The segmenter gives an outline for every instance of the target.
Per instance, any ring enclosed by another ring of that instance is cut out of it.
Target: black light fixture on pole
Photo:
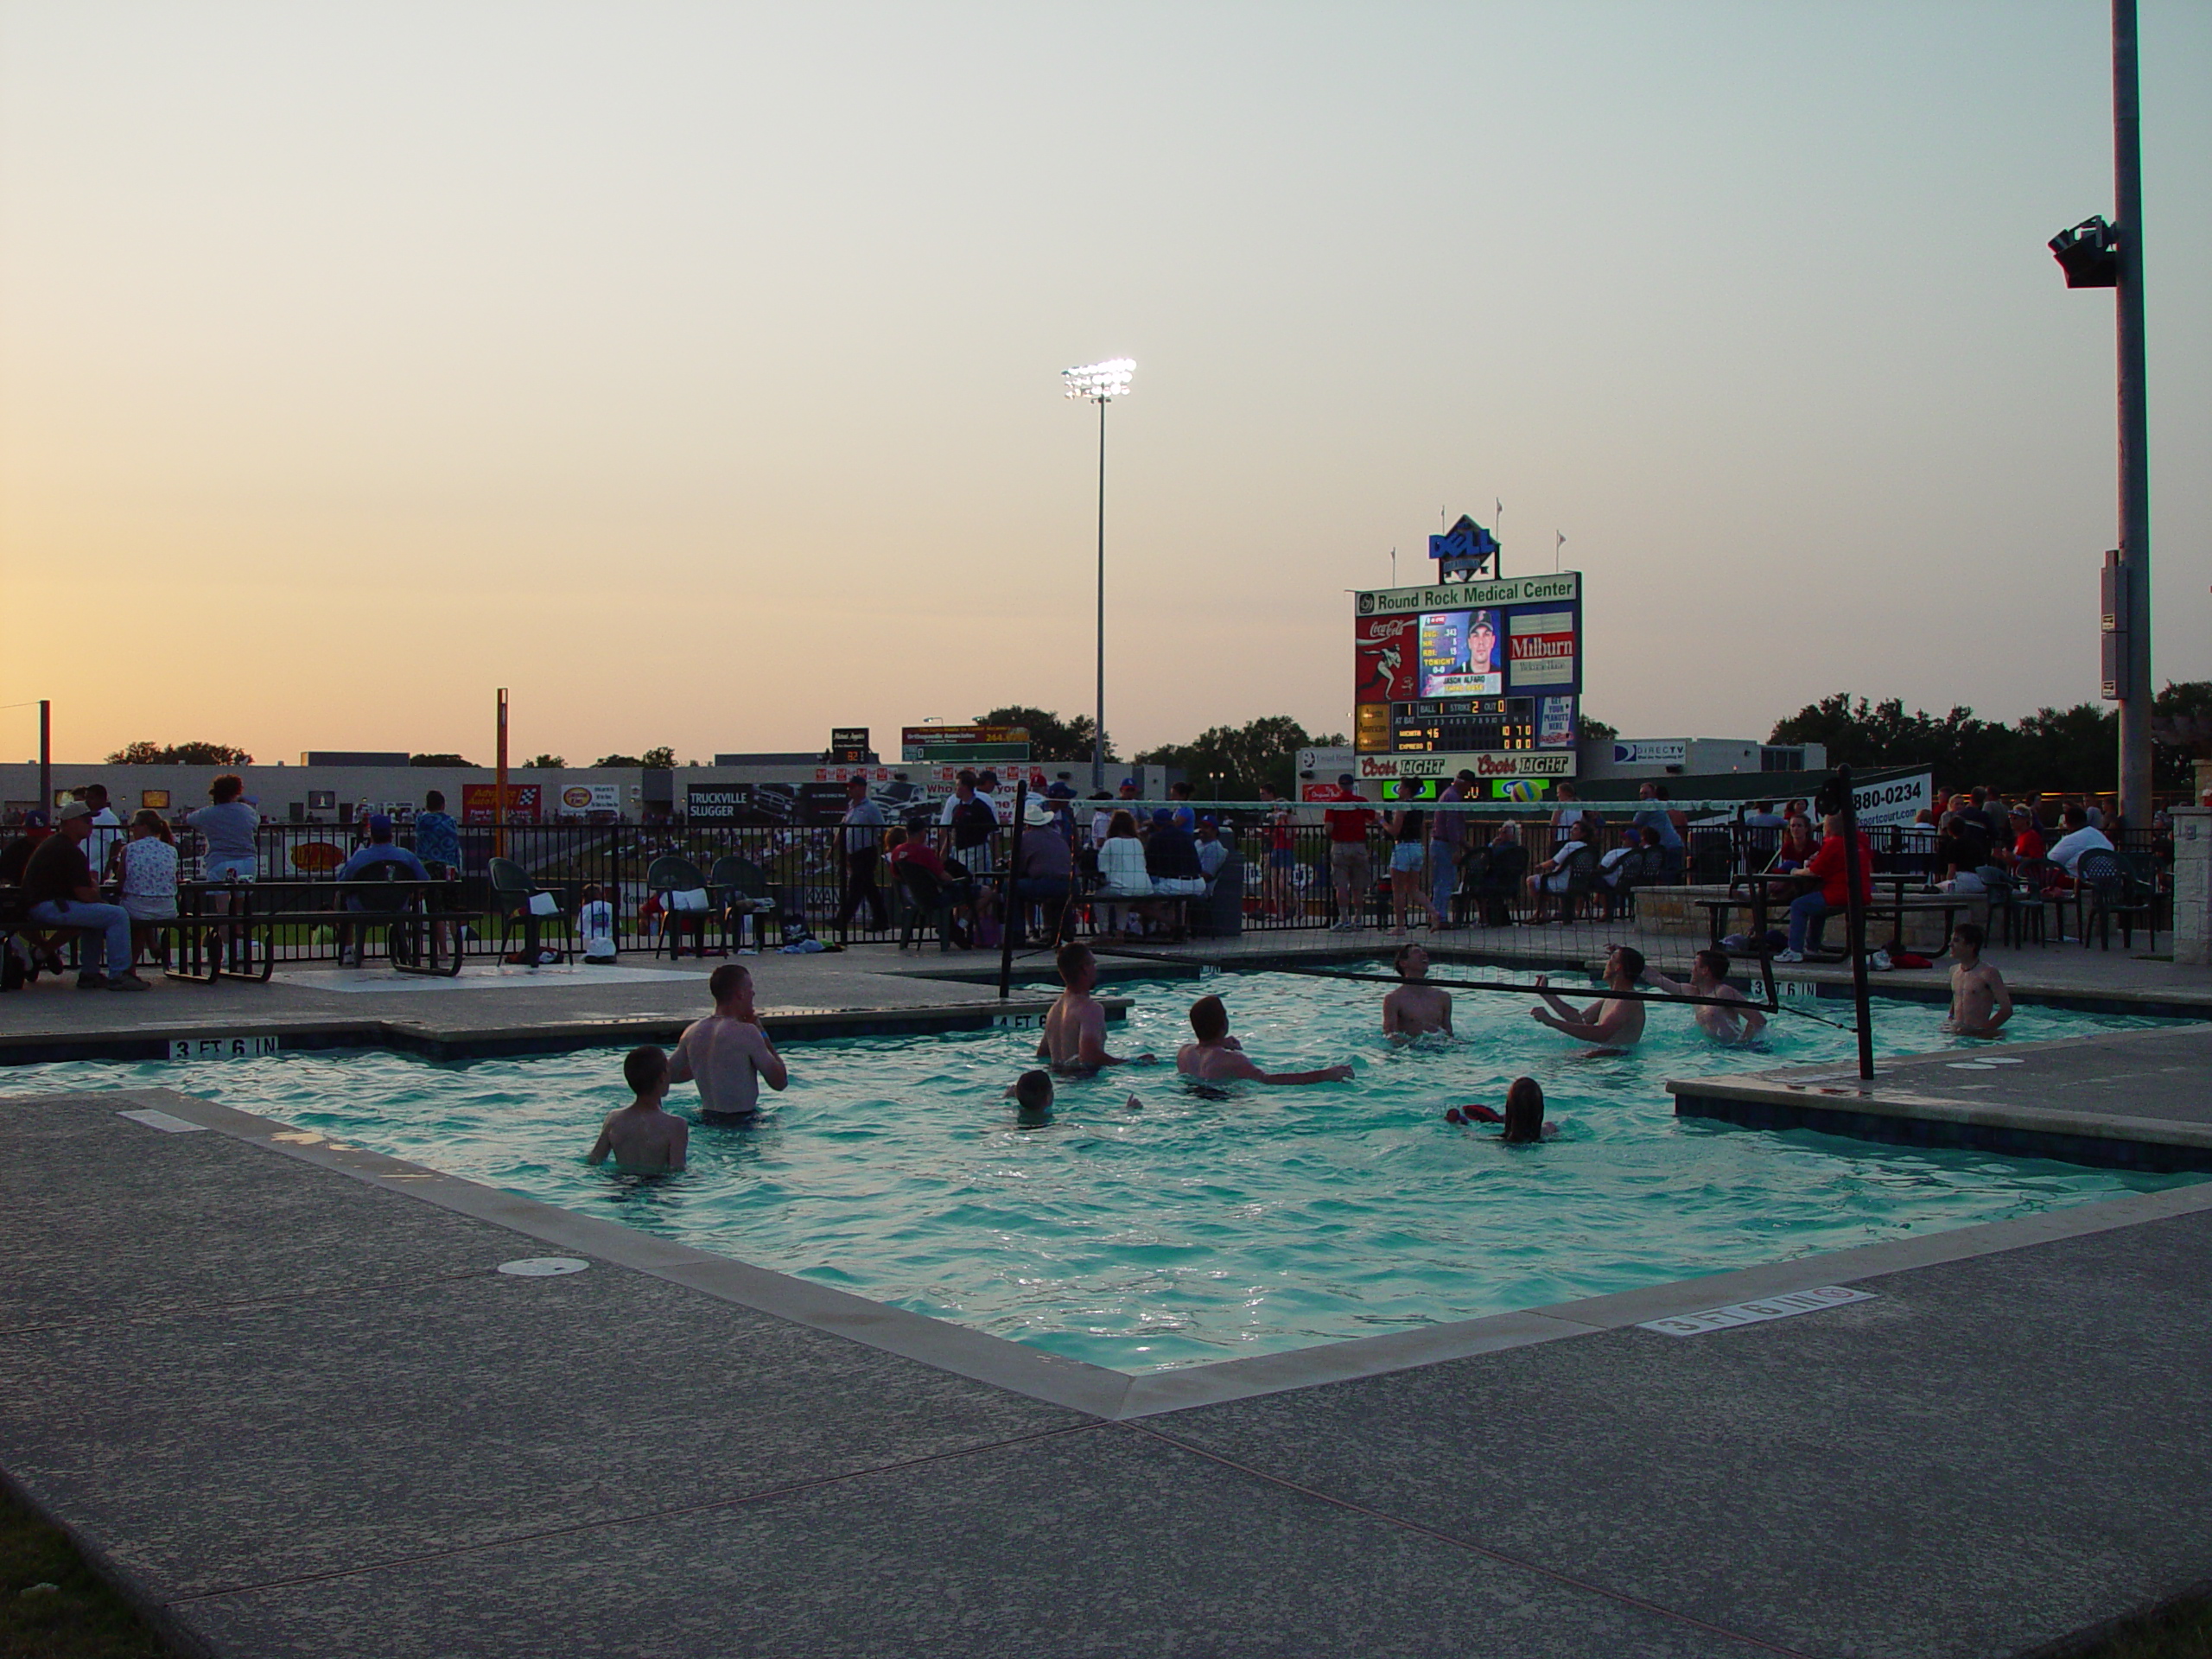
[[[2138,35],[2136,0],[2112,0],[2114,151],[2116,225],[2094,216],[2053,237],[2048,245],[2064,272],[2068,288],[2112,288],[2116,298],[2120,548],[2108,556],[2102,581],[2102,694],[2120,705],[2119,773],[2120,812],[2132,829],[2148,826],[2152,810],[2152,612]]]

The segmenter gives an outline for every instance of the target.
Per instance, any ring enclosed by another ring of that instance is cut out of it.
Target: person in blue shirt
[[[1171,810],[1175,827],[1195,836],[1196,816],[1191,803],[1193,798],[1193,788],[1186,782],[1178,782],[1169,785],[1169,797],[1175,804]]]
[[[372,814],[367,820],[369,840],[353,853],[337,872],[336,879],[341,882],[365,879],[376,866],[386,863],[398,865],[401,874],[426,882],[431,878],[416,853],[394,844],[392,819],[385,814]],[[341,959],[349,966],[360,966],[363,949],[358,940],[348,944],[341,938]],[[346,908],[358,912],[367,908],[359,896],[348,893],[346,899]]]
[[[1639,787],[1640,805],[1631,823],[1643,832],[1647,845],[1656,845],[1669,855],[1676,868],[1681,867],[1685,845],[1670,809],[1667,808],[1665,790],[1656,783],[1645,782]]]
[[[457,822],[445,811],[446,801],[441,791],[430,790],[424,795],[424,810],[413,819],[414,853],[426,868],[437,875],[458,874],[461,863]]]

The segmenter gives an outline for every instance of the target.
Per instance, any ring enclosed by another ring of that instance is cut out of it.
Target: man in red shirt
[[[1333,931],[1356,931],[1363,927],[1364,906],[1374,887],[1373,873],[1368,840],[1378,814],[1364,807],[1330,810],[1324,814],[1330,849],[1331,865],[1338,912]],[[1351,774],[1342,774],[1338,780],[1338,801],[1363,803],[1364,798],[1357,793]]]
[[[1844,842],[1840,816],[1830,813],[1825,817],[1823,839],[1801,874],[1819,880],[1821,887],[1796,898],[1789,906],[1789,947],[1773,958],[1781,963],[1807,961],[1808,950],[1821,951],[1827,916],[1845,911],[1848,901]],[[1862,905],[1872,900],[1872,849],[1862,834],[1857,839],[1858,862],[1857,884]]]
[[[2009,850],[1999,854],[1999,861],[2012,868],[2023,860],[2048,858],[2046,843],[2028,807],[2014,806],[2009,815],[2012,842]]]

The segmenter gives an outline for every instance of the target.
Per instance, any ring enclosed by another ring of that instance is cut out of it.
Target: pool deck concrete
[[[1669,1082],[1680,1115],[1716,1117],[1756,1128],[1804,1128],[1921,1144],[1976,1145],[1995,1150],[2149,1169],[2212,1169],[2212,1024],[2124,1032],[2031,1044],[1993,1044],[1878,1061],[1872,1081],[1861,1080],[1855,1066],[1829,1064]]]
[[[1124,1377],[401,1162],[178,1092],[0,1097],[0,1193],[10,1270],[0,1278],[0,1471],[189,1652],[228,1656],[639,1655],[1796,1655],[1964,1659],[2027,1653],[2212,1578],[2212,1183],[1484,1319],[1149,1376]],[[420,1042],[615,1040],[699,1011],[696,979],[435,991],[173,986],[131,1000],[47,987],[0,1005],[0,1041],[248,1029],[416,1028]],[[1733,1082],[1859,1111],[1894,1096],[1962,1114],[2063,1114],[2068,1132],[2125,1141],[2212,1130],[2204,1030],[2113,1035],[1890,1062],[1867,1096],[1834,1071]],[[771,1014],[995,1018],[979,957],[923,963],[859,950],[842,957],[751,959]],[[2212,1007],[2207,975],[2112,954],[2089,980],[2045,969],[2056,995],[2123,992]],[[1865,1299],[1681,1337],[1644,1325],[1833,1285]],[[563,1277],[511,1277],[499,1264],[554,1255],[591,1264]]]
[[[1211,1400],[1198,1372],[1134,1382],[404,1164],[182,1095],[160,1090],[0,1101],[0,1203],[17,1240],[0,1294],[0,1468],[188,1652],[229,1656],[1049,1655],[2016,1655],[2196,1585],[2212,1563],[2212,1186],[2198,1186],[1487,1320],[1494,1340],[1478,1351],[1328,1381],[1340,1344],[1305,1378],[1290,1355],[1254,1390]],[[1866,1299],[1688,1338],[1641,1322],[1837,1283]],[[564,1277],[510,1277],[498,1265],[553,1255],[591,1263]]]

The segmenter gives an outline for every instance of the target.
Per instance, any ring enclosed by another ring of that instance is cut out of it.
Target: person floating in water
[[[1980,953],[1986,941],[1985,931],[1977,924],[1962,923],[1954,930],[1950,953],[1955,962],[1951,975],[1952,1002],[1942,1029],[1957,1035],[1989,1038],[1997,1035],[2013,1014],[2012,996],[1996,967],[1982,960]]]
[[[1126,1064],[1154,1064],[1155,1057],[1149,1052],[1126,1058],[1114,1056],[1105,1048],[1105,1012],[1090,995],[1098,977],[1095,956],[1087,945],[1072,943],[1059,947],[1055,963],[1065,989],[1047,1014],[1036,1058],[1048,1061],[1052,1070],[1065,1076],[1088,1076],[1104,1067]]]
[[[1229,1033],[1226,1007],[1218,995],[1206,995],[1192,1004],[1189,1016],[1197,1040],[1180,1048],[1176,1065],[1179,1073],[1203,1082],[1243,1080],[1271,1084],[1296,1085],[1349,1080],[1353,1068],[1342,1064],[1305,1071],[1268,1073],[1245,1056],[1238,1041]]]
[[[1042,1070],[1032,1070],[1025,1072],[1005,1090],[1005,1097],[1014,1101],[1017,1126],[1024,1128],[1041,1127],[1052,1122],[1054,1089],[1051,1073]]]
[[[1452,1036],[1452,999],[1448,992],[1426,982],[1429,964],[1428,952],[1420,944],[1409,943],[1398,948],[1393,964],[1405,982],[1385,995],[1382,1005],[1382,1029],[1386,1035],[1408,1039],[1433,1033]]]
[[[788,1070],[757,1020],[752,977],[745,966],[731,963],[716,968],[708,981],[715,1012],[684,1029],[669,1067],[670,1082],[696,1081],[702,1123],[738,1127],[758,1121],[760,1082],[779,1092],[788,1085]]]
[[[1503,1114],[1481,1104],[1451,1108],[1444,1114],[1447,1122],[1471,1126],[1479,1123],[1499,1123],[1504,1126],[1500,1139],[1505,1144],[1531,1144],[1556,1135],[1556,1127],[1544,1122],[1544,1100],[1540,1084],[1531,1077],[1519,1077],[1508,1087]]]
[[[1638,1042],[1645,1031],[1644,1003],[1635,995],[1637,980],[1646,969],[1643,953],[1631,947],[1614,945],[1608,950],[1604,980],[1611,995],[1579,1011],[1549,989],[1547,976],[1537,976],[1535,986],[1550,1007],[1531,1009],[1532,1018],[1563,1033],[1595,1046],[1586,1058],[1624,1052]]]
[[[1755,1040],[1765,1028],[1765,1017],[1726,981],[1731,959],[1719,949],[1707,949],[1695,953],[1690,981],[1687,986],[1647,968],[1641,979],[1672,995],[1719,999],[1697,1007],[1695,1022],[1714,1040],[1726,1046],[1742,1046]]]
[[[688,1124],[664,1109],[661,1103],[671,1084],[669,1058],[657,1046],[635,1047],[625,1058],[622,1074],[634,1097],[631,1104],[607,1116],[587,1162],[596,1167],[613,1156],[617,1169],[624,1173],[649,1174],[679,1172],[685,1168],[688,1145]]]

